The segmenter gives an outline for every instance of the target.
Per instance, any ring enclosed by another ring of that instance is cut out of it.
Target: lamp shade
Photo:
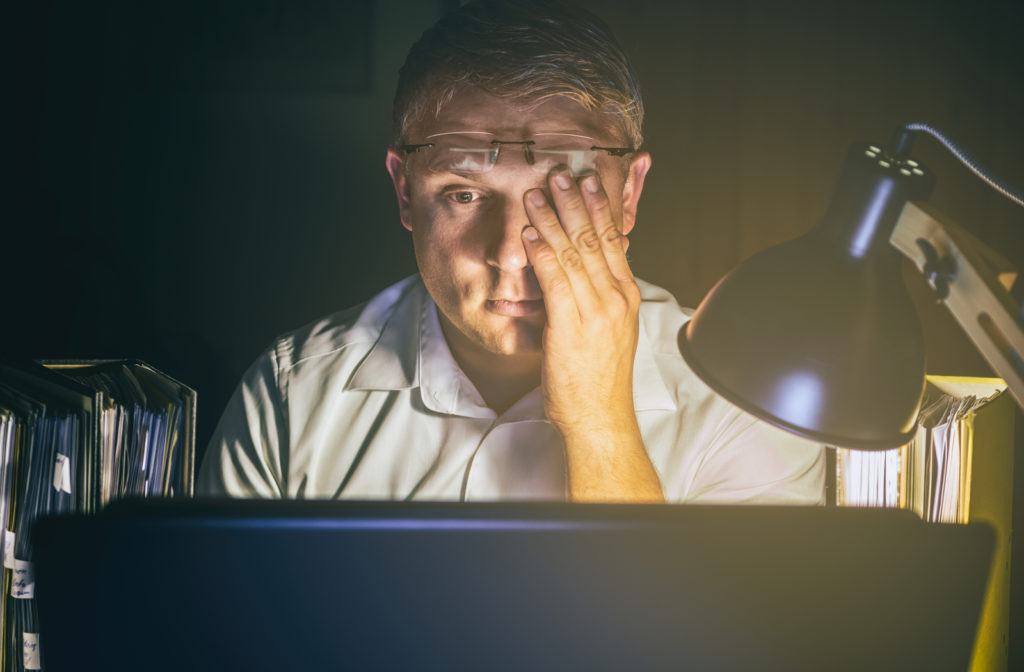
[[[825,216],[807,235],[756,254],[724,277],[708,294],[678,336],[680,350],[690,367],[715,391],[743,409],[785,430],[826,444],[858,449],[886,449],[903,445],[913,437],[924,384],[925,362],[922,329],[901,277],[901,255],[887,242],[905,202],[927,197],[935,180],[922,168],[912,172],[878,148],[867,144],[852,146]]]

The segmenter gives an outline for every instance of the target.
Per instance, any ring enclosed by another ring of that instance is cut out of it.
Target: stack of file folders
[[[884,451],[837,450],[837,504],[841,506],[874,506],[911,509],[928,522],[965,523],[970,520],[972,477],[978,458],[975,454],[975,429],[979,422],[987,425],[993,404],[1006,405],[1005,382],[996,379],[929,376],[916,434],[906,446]],[[1002,450],[994,446],[982,445],[980,458],[989,458]],[[1012,468],[1012,462],[1001,469]]]
[[[1014,404],[1003,379],[928,375],[917,432],[906,446],[885,451],[836,450],[836,503],[840,506],[875,506],[911,509],[925,521],[945,524],[983,522],[995,529],[996,550],[970,670],[1007,670],[1009,637],[1010,575],[1013,530]]]
[[[193,495],[196,392],[142,362],[123,360],[0,363],[0,519],[3,523],[3,595],[0,624],[4,639],[0,651],[0,671],[43,670],[35,605],[30,528],[38,516],[51,513],[93,513],[112,499],[127,497],[186,496]]]

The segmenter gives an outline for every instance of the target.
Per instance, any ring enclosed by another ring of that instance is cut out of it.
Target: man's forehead
[[[597,138],[606,137],[614,133],[608,124],[608,118],[595,112],[591,112],[567,96],[552,96],[533,104],[525,105],[493,95],[479,89],[471,88],[458,92],[441,109],[436,118],[429,117],[416,124],[414,129],[417,140],[430,135],[463,131],[481,131],[488,132],[501,139],[527,139],[538,133],[556,133],[577,134]]]

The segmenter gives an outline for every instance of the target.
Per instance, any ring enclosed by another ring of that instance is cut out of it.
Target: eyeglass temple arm
[[[420,144],[411,144],[401,145],[397,148],[402,151],[408,153],[413,153],[417,152],[422,149],[433,147],[435,146],[435,143],[424,143]]]
[[[631,147],[611,147],[591,146],[591,151],[599,150],[607,152],[613,156],[620,157],[637,151],[637,148]]]

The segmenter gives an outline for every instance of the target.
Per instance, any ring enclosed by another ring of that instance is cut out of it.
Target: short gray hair
[[[638,149],[642,143],[643,104],[637,80],[629,60],[605,23],[585,10],[557,1],[482,0],[471,2],[445,15],[412,46],[400,71],[393,107],[393,142],[396,147],[409,142],[409,128],[429,115],[436,118],[444,106],[462,89],[474,87],[519,104],[537,104],[547,98],[561,95],[571,98],[590,111],[605,114],[619,139]]]

